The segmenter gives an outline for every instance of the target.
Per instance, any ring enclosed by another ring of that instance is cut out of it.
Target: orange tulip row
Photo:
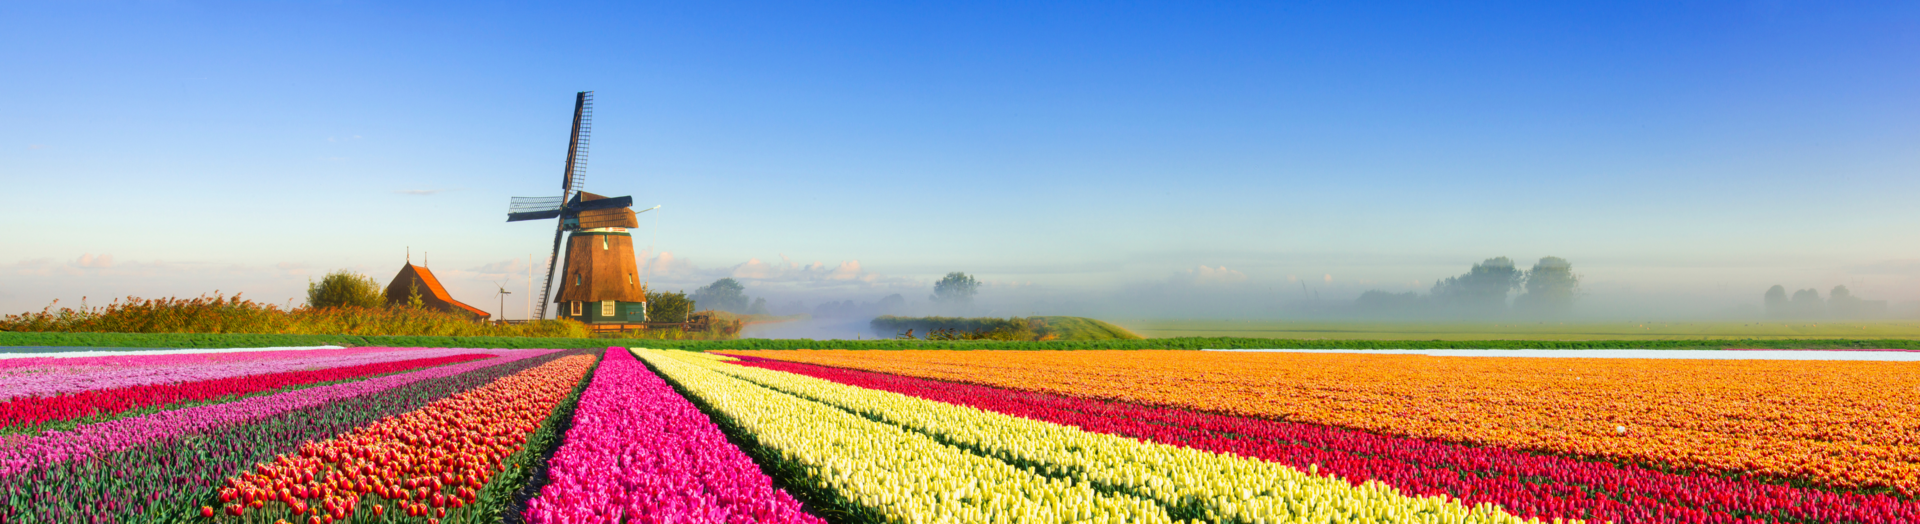
[[[202,507],[202,516],[263,523],[279,516],[310,524],[329,523],[361,515],[383,521],[416,519],[434,523],[450,515],[470,517],[485,485],[502,471],[502,463],[521,450],[528,438],[572,392],[595,363],[593,355],[569,356],[508,376],[476,389],[433,402],[417,410],[378,421],[331,440],[303,444],[296,453],[282,455],[248,473],[230,478],[218,495],[224,508]]]
[[[1515,448],[1659,467],[1791,480],[1847,489],[1888,488],[1913,497],[1920,488],[1920,364],[1887,362],[1443,357],[1404,355],[1251,353],[1173,351],[742,351],[729,353],[942,380],[1237,415],[1353,428],[1385,434]]]

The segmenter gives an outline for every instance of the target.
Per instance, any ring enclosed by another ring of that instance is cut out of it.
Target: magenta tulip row
[[[581,398],[565,440],[550,462],[550,481],[524,511],[526,521],[533,524],[560,524],[614,522],[695,522],[824,523],[819,518],[805,512],[792,496],[776,488],[747,455],[730,443],[714,422],[623,348],[610,348]]]
[[[443,357],[472,351],[440,348],[426,349],[353,348],[334,350],[271,351],[267,352],[159,355],[144,356],[138,355],[74,358],[32,358],[3,361],[7,365],[0,368],[0,400],[31,396],[46,396],[84,391],[146,385],[201,381],[259,374],[354,366],[404,360]]]
[[[151,441],[250,421],[294,410],[348,399],[427,379],[451,376],[473,370],[546,354],[556,350],[461,350],[466,353],[494,354],[498,357],[345,383],[248,398],[232,402],[179,409],[78,427],[70,431],[53,431],[30,437],[12,439],[0,448],[0,477],[33,467],[138,446]]]
[[[1920,502],[1875,493],[1837,492],[1701,474],[1675,474],[1645,468],[1523,452],[1503,448],[1473,447],[1331,427],[1229,416],[961,384],[843,369],[743,357],[741,364],[811,376],[850,385],[893,392],[1017,416],[1079,427],[1086,430],[1262,459],[1306,469],[1310,465],[1355,483],[1375,479],[1411,494],[1453,496],[1469,504],[1494,503],[1522,516],[1630,523],[1721,523],[1808,522],[1899,523],[1920,522]]]

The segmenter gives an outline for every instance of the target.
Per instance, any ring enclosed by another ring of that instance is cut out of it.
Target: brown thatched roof
[[[624,208],[592,210],[581,212],[578,216],[581,229],[591,229],[612,227],[631,228],[637,228],[637,216],[630,206]],[[604,199],[608,197],[582,191],[579,196],[582,202]]]

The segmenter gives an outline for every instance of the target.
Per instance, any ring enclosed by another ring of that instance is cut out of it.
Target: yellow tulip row
[[[783,460],[801,466],[815,483],[888,522],[1093,523],[1173,523],[1164,507],[1139,497],[1103,493],[1084,482],[1040,475],[995,459],[977,455],[892,424],[881,423],[847,411],[769,389],[714,370],[721,362],[700,354],[637,349],[633,353],[654,366],[662,375],[751,435],[759,445],[776,453]]]
[[[1491,505],[1467,506],[1447,498],[1407,496],[1382,483],[1370,481],[1359,485],[1269,462],[1083,431],[1075,428],[771,370],[727,364],[713,357],[686,355],[685,362],[793,396],[894,425],[1015,464],[1022,464],[1049,475],[1080,479],[1104,491],[1133,494],[1172,507],[1189,509],[1194,517],[1209,521],[1254,522],[1428,523],[1445,524],[1530,522]]]

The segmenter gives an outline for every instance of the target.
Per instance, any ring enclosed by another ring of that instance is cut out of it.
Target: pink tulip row
[[[55,358],[31,358],[0,361],[8,365],[0,370],[0,400],[146,385],[201,381],[259,374],[354,366],[401,360],[442,357],[471,351],[440,348],[426,349],[353,348],[334,350],[273,351],[269,352],[114,356],[65,359]]]
[[[1700,473],[1678,474],[1637,467],[1489,447],[1475,447],[1324,426],[1221,415],[953,383],[836,368],[742,357],[742,364],[816,377],[854,386],[887,391],[1145,440],[1263,459],[1339,476],[1355,483],[1376,479],[1410,494],[1455,496],[1468,503],[1493,503],[1522,516],[1625,523],[1732,524],[1775,522],[1817,522],[1892,523],[1920,522],[1920,502],[1876,493],[1824,491]]]
[[[781,490],[699,410],[623,348],[610,348],[581,398],[565,441],[550,461],[550,481],[528,505],[524,517],[530,524],[641,523],[824,523],[819,517],[806,513],[792,496]]]
[[[350,382],[243,399],[238,401],[179,409],[78,427],[70,431],[55,431],[10,441],[0,448],[0,476],[12,474],[32,467],[134,447],[151,441],[254,420],[297,409],[341,401],[426,379],[451,376],[473,370],[507,363],[550,353],[556,350],[462,350],[467,353],[493,354],[497,357]]]

